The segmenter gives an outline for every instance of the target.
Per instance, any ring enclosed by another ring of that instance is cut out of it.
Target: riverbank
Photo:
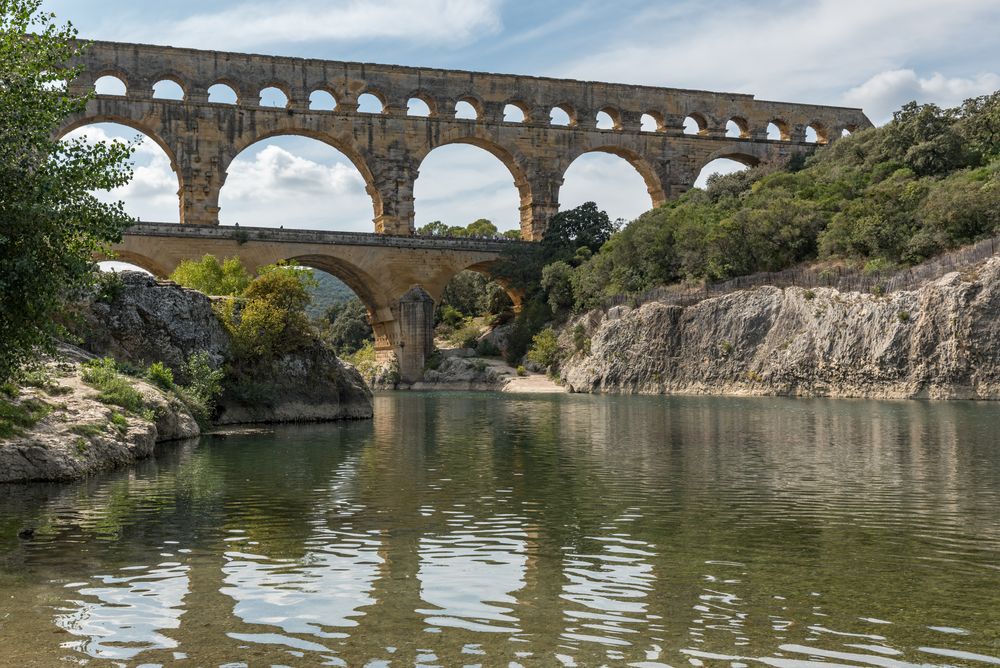
[[[948,274],[915,290],[882,295],[819,288],[813,289],[765,287],[731,293],[684,307],[652,301],[636,308],[621,306],[591,312],[571,322],[561,333],[560,344],[565,353],[560,375],[571,391],[646,394],[764,395],[898,399],[907,398],[1000,400],[1000,258],[992,258],[977,267]]]
[[[477,356],[472,349],[447,349],[438,351],[438,357],[432,368],[426,370],[421,381],[407,385],[397,384],[396,390],[440,391],[486,391],[512,393],[534,393],[538,394],[567,393],[568,389],[545,374],[521,368],[517,369],[499,358]]]

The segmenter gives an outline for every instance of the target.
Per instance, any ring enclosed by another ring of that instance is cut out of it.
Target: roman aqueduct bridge
[[[729,158],[750,165],[787,160],[871,124],[860,109],[756,100],[750,95],[438,69],[254,55],[113,42],[93,42],[81,58],[84,72],[69,85],[73,94],[89,93],[101,77],[112,76],[124,83],[124,95],[95,95],[84,113],[68,121],[62,133],[93,123],[113,121],[141,131],[165,150],[179,181],[179,220],[184,226],[143,225],[128,234],[120,249],[122,256],[163,276],[178,260],[211,252],[244,257],[252,267],[259,258],[295,260],[340,276],[367,302],[382,352],[396,351],[406,376],[414,376],[431,344],[430,322],[407,322],[418,310],[411,303],[419,292],[434,302],[451,276],[466,268],[485,270],[501,249],[500,241],[469,249],[448,240],[414,237],[414,185],[422,160],[437,146],[466,143],[489,151],[509,169],[520,196],[520,225],[523,240],[540,240],[549,218],[557,212],[563,176],[573,160],[588,152],[607,152],[625,159],[643,178],[654,206],[691,188],[703,166],[717,158]],[[218,224],[219,196],[231,162],[242,151],[260,140],[281,135],[301,135],[322,141],[346,155],[360,171],[373,202],[373,233],[357,244],[336,233],[283,241],[257,231],[251,243],[239,243],[231,228],[204,229]],[[170,80],[184,92],[181,100],[154,96],[154,85]],[[287,103],[283,107],[261,106],[261,91],[275,88]],[[209,95],[220,86],[230,88],[230,102],[218,102]],[[358,109],[364,95],[374,96],[377,114]],[[407,112],[416,98],[428,112],[420,117]],[[456,117],[458,105],[471,110],[474,118]],[[551,120],[554,110],[565,123]]]

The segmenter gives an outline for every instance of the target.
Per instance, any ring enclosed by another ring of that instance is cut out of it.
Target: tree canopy
[[[81,139],[60,141],[55,137],[69,116],[84,109],[87,99],[69,95],[67,85],[79,72],[65,65],[86,46],[75,41],[76,32],[71,25],[58,26],[52,14],[40,12],[40,0],[0,0],[0,314],[0,382],[11,379],[61,332],[57,319],[66,302],[90,286],[95,278],[94,254],[120,240],[124,230],[134,222],[119,203],[101,203],[92,193],[125,185],[131,178],[130,158],[134,146],[114,142],[90,144]]]

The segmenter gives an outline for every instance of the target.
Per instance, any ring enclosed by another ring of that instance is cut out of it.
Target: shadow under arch
[[[718,159],[726,159],[735,161],[749,167],[755,167],[761,164],[767,157],[766,153],[769,147],[762,147],[760,156],[744,147],[726,147],[718,150],[708,155],[703,161],[701,167],[702,169],[711,162]]]
[[[292,137],[302,137],[318,141],[336,150],[348,159],[363,177],[367,194],[372,198],[373,210],[373,225],[384,213],[384,205],[381,195],[375,185],[376,180],[374,174],[360,149],[354,145],[340,141],[328,134],[307,129],[294,127],[273,129],[254,136],[251,140],[234,143],[231,153],[226,158],[226,163],[221,170],[221,182],[218,189],[220,195],[228,176],[230,167],[237,157],[253,146],[267,140],[285,136]]]
[[[653,207],[658,206],[667,200],[667,195],[663,187],[663,183],[653,167],[644,157],[632,150],[616,146],[599,146],[582,151],[576,155],[568,162],[563,170],[564,180],[566,173],[575,161],[585,155],[592,153],[602,153],[614,155],[621,158],[631,165],[642,178],[646,185]]]

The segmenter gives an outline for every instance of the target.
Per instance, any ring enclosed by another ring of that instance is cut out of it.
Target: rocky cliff
[[[919,289],[883,296],[861,293],[840,293],[832,289],[762,288],[733,293],[685,307],[653,302],[636,308],[620,307],[590,313],[568,325],[559,341],[566,351],[575,351],[573,331],[579,323],[587,335],[579,352],[572,352],[562,365],[561,376],[573,392],[665,393],[1000,400],[1000,258],[993,258],[972,271],[950,274]]]
[[[230,369],[218,405],[217,423],[306,421],[372,417],[371,392],[355,369],[337,358],[329,348],[317,341],[265,363],[236,360],[227,330],[214,312],[211,299],[203,294],[136,272],[121,272],[121,282],[85,308],[82,322],[77,328],[86,350],[142,368],[158,360],[169,366],[180,381],[184,381],[184,363],[193,352],[206,352],[214,366]]]

